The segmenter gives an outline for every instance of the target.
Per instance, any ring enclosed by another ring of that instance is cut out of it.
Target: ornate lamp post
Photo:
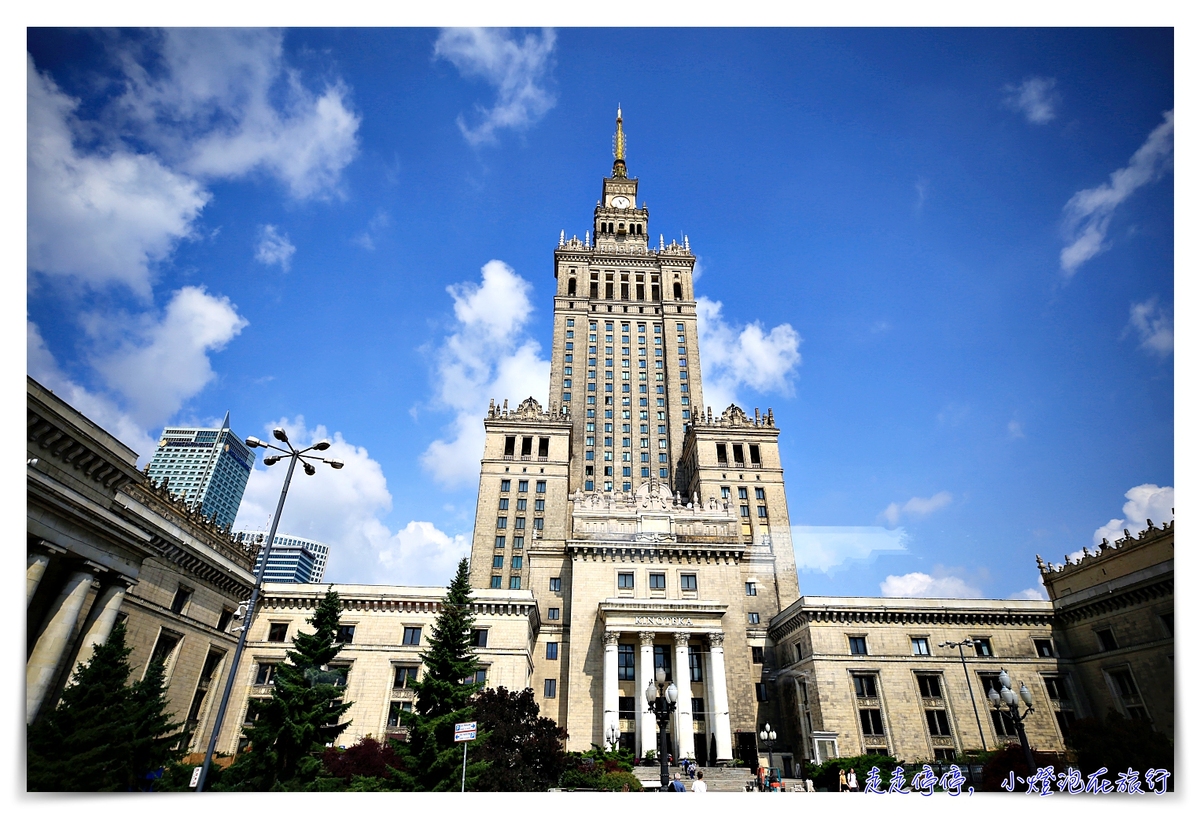
[[[999,678],[1002,690],[998,691],[992,686],[988,695],[989,699],[996,710],[1002,713],[1001,706],[1001,700],[1008,708],[1009,714],[1015,725],[1025,755],[1029,775],[1035,774],[1036,769],[1023,722],[1034,709],[1032,705],[1032,694],[1024,683],[1020,684],[1019,692],[1013,692],[1010,679],[1005,669],[1001,669]],[[1019,713],[1019,702],[1023,702],[1027,708],[1023,714]]]
[[[201,772],[196,787],[197,793],[203,790],[218,736],[221,729],[251,622],[258,599],[269,557],[294,470],[297,461],[302,462],[305,473],[311,477],[317,471],[310,461],[324,462],[335,469],[341,469],[344,464],[341,460],[323,458],[310,453],[314,451],[326,451],[331,445],[328,440],[323,440],[303,449],[297,450],[289,442],[285,431],[281,428],[275,428],[272,433],[276,440],[284,444],[286,449],[253,437],[248,437],[245,442],[248,447],[272,449],[282,454],[264,456],[263,465],[271,466],[283,459],[289,459],[289,465],[267,539],[261,550],[262,560],[256,573],[255,585],[242,617],[241,631],[228,674],[226,684],[210,738]]]
[[[608,730],[605,735],[606,742],[609,746],[609,752],[614,752],[618,749],[621,735],[619,726],[613,723]]]
[[[670,716],[675,710],[679,692],[673,682],[667,685],[665,670],[660,667],[655,669],[654,680],[649,683],[645,692],[646,701],[656,718],[658,726],[658,752],[660,763],[660,792],[666,792],[669,779],[665,730]]]
[[[939,647],[957,647],[959,653],[965,676],[981,740],[981,750],[987,750],[987,744],[974,696],[974,689],[971,684],[970,675],[968,671],[963,650],[964,646],[973,646],[977,640],[968,638],[958,642],[945,642],[939,643]]]
[[[776,732],[772,729],[769,723],[765,723],[759,734],[760,740],[767,744],[768,750],[768,792],[769,786],[770,771],[773,767],[773,749],[777,736]]]

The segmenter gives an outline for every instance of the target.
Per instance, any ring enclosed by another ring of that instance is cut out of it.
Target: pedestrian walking
[[[848,772],[847,783],[848,791],[853,792],[858,792],[858,784],[855,771],[852,769]]]
[[[845,769],[839,771],[839,792],[844,792],[848,791],[848,781]]]
[[[692,792],[696,792],[700,793],[707,792],[707,784],[703,781],[704,775],[703,771],[699,771],[696,779],[691,786]]]
[[[669,783],[671,791],[678,792],[686,792],[686,788],[682,781],[679,773],[675,773],[673,781]]]

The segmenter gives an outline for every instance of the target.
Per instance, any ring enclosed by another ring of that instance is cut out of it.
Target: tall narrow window
[[[633,644],[618,644],[618,681],[631,681],[635,680],[635,656]]]

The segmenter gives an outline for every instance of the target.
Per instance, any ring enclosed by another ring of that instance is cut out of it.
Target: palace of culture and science
[[[691,245],[650,241],[649,212],[627,170],[623,123],[618,109],[612,167],[583,240],[561,236],[554,254],[553,340],[548,402],[494,400],[482,421],[486,431],[470,560],[476,651],[486,686],[534,690],[541,712],[567,729],[569,751],[618,741],[641,757],[656,747],[657,724],[643,693],[661,667],[678,688],[678,703],[667,727],[669,753],[705,764],[765,764],[769,748],[787,776],[807,761],[877,752],[911,760],[950,759],[1017,741],[1015,724],[987,701],[1002,669],[1027,688],[1035,705],[1023,725],[1034,748],[1061,751],[1072,720],[1113,710],[1173,733],[1173,524],[1154,525],[1063,566],[1037,563],[1052,600],[920,599],[800,596],[774,414],[730,406],[717,413],[704,404]],[[118,621],[125,621],[136,675],[156,659],[164,660],[171,714],[187,726],[186,750],[206,748],[236,637],[238,610],[254,583],[254,545],[211,523],[136,468],[137,455],[34,380],[28,379],[27,718],[32,721],[56,700],[77,662],[86,659]],[[348,746],[367,736],[406,739],[402,713],[414,707],[414,681],[446,591],[441,587],[267,582],[253,618],[217,750],[237,754],[260,701],[272,695],[275,669],[329,586],[342,598],[341,650],[334,664],[343,674],[350,727],[340,739]],[[767,721],[776,726],[778,742],[761,747],[756,736]]]
[[[648,208],[637,205],[638,179],[627,176],[622,118],[618,110],[612,176],[604,178],[590,233],[596,240],[561,239],[554,256],[555,294],[549,407],[528,398],[515,408],[492,405],[488,413],[471,561],[472,584],[481,589],[532,590],[542,621],[532,660],[550,712],[583,747],[619,727],[624,743],[639,754],[655,746],[655,720],[639,703],[656,667],[664,667],[680,691],[677,712],[670,730],[679,756],[731,760],[733,725],[754,731],[756,698],[727,691],[754,691],[752,650],[765,648],[767,621],[799,596],[774,419],[770,411],[750,417],[733,405],[716,418],[704,408],[693,274],[695,259],[687,243],[651,246]]]

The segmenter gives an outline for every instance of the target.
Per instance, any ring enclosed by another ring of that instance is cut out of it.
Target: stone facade
[[[215,714],[214,701],[236,641],[229,631],[238,602],[248,597],[254,582],[251,553],[231,540],[228,533],[151,483],[136,467],[136,454],[34,380],[27,379],[27,723],[53,707],[77,664],[89,658],[94,645],[104,641],[117,621],[125,621],[133,677],[140,678],[156,654],[165,660],[169,709],[173,719],[186,724],[188,749],[203,749]]]
[[[252,623],[217,748],[219,752],[234,753],[243,745],[242,726],[252,719],[252,701],[271,697],[271,666],[283,661],[296,633],[313,631],[308,621],[328,588],[337,592],[341,599],[344,646],[330,668],[344,671],[345,697],[354,703],[345,716],[351,723],[338,742],[347,747],[364,737],[405,737],[396,717],[399,709],[411,709],[416,697],[407,682],[423,672],[420,654],[425,649],[446,592],[444,588],[367,585],[268,583],[263,586],[258,611]],[[487,686],[521,690],[529,686],[533,664],[530,650],[539,622],[530,592],[478,590],[472,594],[478,645],[476,651]]]
[[[1111,709],[1125,716],[1150,721],[1156,729],[1174,739],[1174,700],[1175,696],[1173,566],[1174,522],[1157,527],[1148,519],[1146,528],[1134,537],[1127,529],[1123,538],[1111,544],[1105,539],[1095,552],[1085,548],[1082,558],[1056,566],[1044,563],[1039,555],[1037,564],[1055,610],[1055,637],[1064,665],[1069,666],[1081,695],[1082,713],[1102,717]]]
[[[1076,712],[1081,702],[1053,650],[1053,608],[1050,602],[1015,600],[898,599],[803,596],[770,622],[776,666],[768,668],[772,695],[782,703],[779,747],[796,758],[818,759],[880,751],[911,762],[951,757],[964,751],[995,748],[1018,740],[1010,721],[994,713],[987,696],[992,677],[1005,668],[1016,686],[1025,682],[1034,696],[1034,711],[1024,723],[1031,745],[1038,750],[1061,751],[1064,747],[1060,711]],[[972,639],[961,659],[956,643]]]

